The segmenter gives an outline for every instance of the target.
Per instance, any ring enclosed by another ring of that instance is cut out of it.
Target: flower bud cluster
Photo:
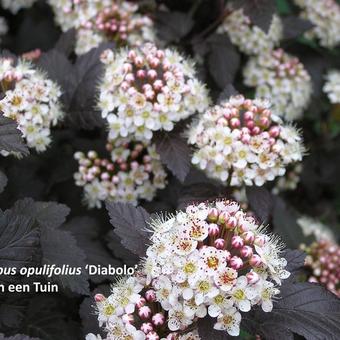
[[[59,100],[61,93],[59,86],[55,83],[47,78],[43,73],[33,68],[31,64],[20,59],[16,64],[12,59],[6,58],[0,58],[0,77],[1,89],[3,97],[0,101],[0,109],[3,113],[5,117],[11,118],[17,121],[19,130],[21,131],[29,147],[34,148],[39,152],[44,151],[51,142],[50,131],[51,126],[56,125],[63,115]]]
[[[284,115],[285,119],[290,120],[301,118],[304,109],[308,106],[312,92],[312,85],[311,78],[301,62],[295,57],[289,55],[281,49],[278,49],[265,54],[250,58],[243,71],[245,85],[256,88],[256,96],[263,98],[275,98],[274,104],[277,111]]]
[[[76,48],[76,53],[79,55],[87,52],[101,43],[107,41],[115,42],[118,47],[123,46],[138,46],[146,42],[150,42],[155,40],[153,29],[153,21],[147,16],[136,13],[139,9],[138,5],[125,1],[114,1],[110,5],[99,10],[94,17],[81,24],[78,33]]]
[[[257,26],[252,24],[250,18],[245,15],[242,8],[237,10],[231,10],[231,13],[227,15],[221,26],[220,26],[217,33],[228,33],[229,36],[232,43],[239,47],[242,52],[248,55],[258,55],[271,50],[278,45],[279,42],[282,37],[283,28],[281,20],[277,15],[274,15],[271,24],[267,33]]]
[[[306,37],[311,38],[315,38],[319,39],[321,46],[328,48],[332,48],[336,46],[340,43],[340,7],[336,0],[294,0],[295,4],[302,9],[301,17],[311,22],[314,26],[313,28],[305,33]]]
[[[307,216],[301,216],[297,221],[298,225],[301,227],[303,234],[307,237],[312,236],[318,241],[322,240],[326,240],[332,242],[336,239],[335,235],[333,233],[329,228],[329,227],[317,220]]]
[[[154,131],[163,129],[169,131],[173,129],[175,123],[190,116],[196,112],[202,112],[207,108],[209,101],[207,91],[202,83],[196,79],[193,64],[175,51],[169,49],[161,50],[151,43],[147,43],[141,47],[127,51],[123,50],[116,53],[110,50],[105,51],[102,56],[102,61],[105,65],[105,74],[100,86],[100,93],[99,106],[103,117],[107,119],[110,126],[110,138],[125,137],[130,134],[141,140],[151,140]]]
[[[323,285],[330,291],[340,297],[340,270],[339,266],[340,258],[340,246],[337,244],[329,240],[321,239],[321,240],[314,242],[309,246],[302,246],[302,248],[307,254],[305,262],[306,267],[311,270],[311,275],[308,280],[311,282],[315,282],[319,283]]]
[[[207,315],[217,319],[214,329],[225,330],[231,335],[238,336],[241,319],[240,312],[249,312],[254,305],[260,305],[265,312],[270,312],[273,307],[273,299],[279,292],[277,285],[281,285],[281,280],[286,278],[291,274],[284,269],[287,263],[285,259],[280,257],[280,245],[278,240],[264,233],[263,228],[251,217],[242,211],[236,202],[225,200],[218,200],[214,202],[188,206],[185,212],[178,212],[175,216],[167,218],[160,218],[152,222],[154,233],[151,237],[152,244],[147,250],[147,256],[144,262],[143,270],[147,279],[146,283],[152,285],[155,292],[156,299],[168,313],[167,326],[172,331],[184,330],[199,318],[203,318]]]
[[[1,5],[3,8],[8,10],[14,14],[16,14],[20,9],[27,8],[31,7],[36,1],[37,0],[0,0],[1,4]]]
[[[231,98],[207,111],[189,131],[189,143],[195,146],[192,162],[205,172],[208,176],[234,186],[240,186],[244,184],[261,186],[267,181],[272,181],[275,177],[285,175],[286,165],[301,161],[304,151],[298,131],[292,126],[282,124],[281,119],[271,112],[269,102],[257,99],[251,100],[239,95]]]
[[[77,185],[84,188],[84,200],[89,208],[101,207],[103,201],[108,200],[123,202],[128,202],[136,204],[139,199],[152,200],[157,189],[164,188],[166,183],[166,174],[160,162],[158,153],[157,155],[154,145],[148,145],[144,143],[132,141],[129,139],[119,139],[107,143],[106,150],[111,153],[111,158],[100,158],[96,151],[89,151],[86,155],[82,152],[78,152],[74,155],[79,164],[78,172],[74,176]]]
[[[113,286],[111,293],[107,298],[101,294],[96,294],[95,298],[99,322],[100,326],[104,326],[107,334],[106,340],[123,339],[154,340],[200,340],[197,331],[191,332],[186,332],[183,329],[181,333],[173,332],[169,330],[166,324],[168,316],[168,312],[164,310],[156,299],[156,294],[154,290],[146,285],[144,277],[130,277]],[[92,334],[88,334],[85,340],[97,340],[102,338],[97,337]]]
[[[326,81],[324,85],[323,90],[327,95],[329,99],[332,104],[340,104],[340,71],[338,70],[330,70],[326,76]]]

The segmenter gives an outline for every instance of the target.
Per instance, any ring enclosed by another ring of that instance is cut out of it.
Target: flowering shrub
[[[249,60],[243,71],[244,77],[244,82],[247,86],[256,87],[256,96],[264,98],[275,98],[274,105],[278,113],[288,120],[293,120],[301,118],[303,112],[309,103],[312,91],[312,85],[310,76],[303,66],[296,57],[292,57],[281,49],[278,49],[266,54],[262,54]]]
[[[340,334],[339,231],[340,204],[339,5],[336,0],[254,0],[230,1],[110,0],[0,0],[0,339],[99,340],[213,340],[235,337],[241,340],[260,339],[338,339]],[[304,216],[320,216],[322,223]]]
[[[44,151],[51,142],[50,131],[51,126],[56,125],[63,115],[60,105],[59,99],[61,95],[61,91],[58,85],[47,78],[45,74],[33,68],[31,64],[22,60],[16,62],[9,58],[0,58],[0,80],[3,97],[0,101],[0,108],[4,116],[16,120],[18,124],[18,128],[22,133],[29,147],[34,148],[39,152]]]
[[[218,179],[225,184],[229,183],[233,186],[250,185],[254,184],[260,186],[266,182],[284,174],[286,166],[293,162],[301,161],[304,151],[299,134],[293,126],[282,124],[277,116],[271,111],[269,102],[257,99],[253,100],[246,99],[242,96],[235,96],[226,101],[208,110],[192,128],[189,133],[189,143],[195,145],[195,151],[191,162],[206,172],[209,177]]]
[[[187,118],[197,112],[202,112],[207,107],[209,100],[204,85],[195,78],[195,73],[192,62],[188,60],[175,51],[169,49],[162,51],[152,44],[147,44],[138,49],[118,52],[118,53],[108,50],[102,55],[102,61],[105,65],[105,74],[100,86],[100,95],[99,106],[103,117],[109,121],[111,138],[115,138],[118,136],[125,137],[129,134],[133,134],[137,138],[151,140],[154,131],[163,129],[169,131],[173,129],[174,123]]]
[[[301,14],[302,18],[310,20],[314,25],[312,29],[306,33],[306,36],[310,38],[316,38],[320,40],[320,43],[323,47],[330,48],[334,47],[339,44],[340,40],[340,7],[338,3],[334,0],[294,0],[295,4],[302,9]]]
[[[152,200],[157,189],[164,188],[166,183],[166,174],[159,160],[159,156],[156,152],[153,145],[148,145],[144,143],[121,138],[121,139],[108,142],[106,148],[111,154],[111,159],[101,159],[95,151],[89,151],[86,156],[83,152],[76,152],[75,157],[79,163],[79,167],[78,171],[74,176],[77,185],[84,187],[84,199],[89,208],[97,207],[101,208],[102,202],[108,199],[116,201],[130,202],[136,205],[139,199]]]
[[[253,25],[250,18],[244,14],[242,7],[241,9],[237,10],[229,9],[230,13],[226,14],[226,17],[217,31],[221,33],[227,32],[233,44],[237,45],[242,52],[248,55],[259,55],[272,50],[278,44],[282,37],[282,31],[283,29],[281,20],[278,16],[274,15],[267,33],[262,30],[262,29],[255,25]]]

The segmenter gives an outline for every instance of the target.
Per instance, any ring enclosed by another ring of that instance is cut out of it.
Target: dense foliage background
[[[117,229],[115,234],[106,208],[89,210],[82,204],[82,189],[75,186],[73,176],[78,168],[73,156],[76,151],[93,149],[102,152],[107,133],[104,122],[95,107],[96,87],[102,70],[98,55],[109,45],[105,44],[79,58],[73,53],[74,31],[63,34],[55,24],[52,11],[44,1],[38,1],[30,9],[21,10],[16,16],[1,8],[0,15],[6,18],[10,29],[0,44],[5,56],[11,53],[17,55],[39,48],[44,52],[35,63],[63,88],[63,104],[66,115],[64,120],[52,133],[53,142],[46,152],[39,154],[32,150],[22,160],[10,156],[0,158],[1,175],[0,180],[2,192],[0,196],[0,267],[19,263],[34,265],[56,263],[82,267],[87,263],[118,266],[124,264],[133,265],[139,260],[125,248],[128,237],[138,238],[134,226],[139,220],[127,206],[121,207],[121,216],[115,215]],[[289,248],[297,249],[305,240],[296,221],[300,214],[313,216],[329,225],[339,237],[340,195],[340,105],[332,105],[322,91],[325,72],[329,69],[340,67],[340,48],[326,49],[302,36],[312,25],[298,17],[299,9],[289,0],[244,0],[236,2],[243,6],[257,25],[266,31],[275,11],[282,16],[284,24],[284,39],[280,47],[298,57],[308,70],[313,79],[313,98],[302,119],[295,124],[301,129],[308,153],[304,158],[301,179],[296,190],[284,192],[277,196],[271,194],[270,187],[248,188],[247,193],[250,207],[261,220],[270,224],[270,228],[281,236]],[[202,60],[198,65],[200,78],[206,83],[215,102],[234,93],[241,93],[251,98],[255,91],[244,86],[242,80],[242,70],[247,58],[232,44],[227,36],[216,33],[216,29],[223,20],[225,4],[222,0],[178,0],[150,1],[145,1],[155,20],[159,37],[165,45],[174,46],[182,52]],[[0,332],[7,336],[18,334],[44,339],[79,339],[89,332],[100,333],[92,306],[92,295],[99,290],[107,293],[112,276],[55,277],[51,280],[60,284],[61,290],[59,294],[0,294]],[[223,187],[192,167],[190,163],[190,150],[182,134],[188,122],[179,123],[171,133],[160,133],[154,138],[162,157],[170,170],[166,189],[159,191],[153,202],[141,202],[141,206],[150,214],[158,211],[171,212],[184,207],[186,203],[231,195],[231,189]],[[289,329],[310,339],[335,338],[340,326],[330,325],[327,331],[314,325],[322,317],[312,314],[322,309],[327,310],[324,302],[315,302],[311,308],[311,318],[303,316],[305,309],[294,316],[302,323]],[[252,334],[264,334],[269,339],[292,339],[293,335],[284,328],[271,329],[259,316],[254,315],[253,320],[240,337],[249,340]],[[0,137],[13,133],[7,122],[1,122]],[[22,278],[1,275],[0,283],[19,282]],[[305,323],[314,323],[313,334],[298,330]],[[294,302],[303,304],[304,294],[313,295],[312,291],[304,292],[301,285],[301,295]],[[294,254],[292,262],[303,263],[299,253]],[[23,335],[9,339],[26,339]],[[213,338],[210,332],[205,339]],[[13,144],[21,142],[13,139]],[[325,318],[332,318],[324,313]]]

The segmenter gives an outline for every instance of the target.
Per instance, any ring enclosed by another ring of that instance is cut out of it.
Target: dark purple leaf
[[[145,256],[146,249],[149,242],[148,224],[147,224],[150,219],[150,215],[141,207],[134,207],[133,205],[126,203],[116,203],[108,201],[107,200],[106,205],[110,218],[110,223],[115,227],[114,232],[120,237],[122,245],[134,254],[135,254],[141,257]]]
[[[21,132],[18,130],[16,121],[9,118],[5,117],[0,113],[0,150],[4,150],[10,152],[18,152],[24,155],[28,155],[29,153],[28,149],[23,140]]]
[[[208,39],[210,47],[208,54],[208,68],[211,75],[216,83],[220,89],[224,89],[227,85],[233,82],[236,74],[238,70],[240,63],[240,56],[236,49],[230,41],[229,37],[225,34],[216,34]]]
[[[69,29],[69,30],[61,35],[55,46],[55,49],[59,51],[61,53],[67,56],[68,56],[73,52],[76,42],[76,30],[74,29]]]
[[[3,192],[6,186],[8,181],[7,177],[4,172],[0,171],[0,193]]]
[[[284,30],[283,33],[284,39],[294,39],[298,37],[313,27],[313,24],[309,21],[296,16],[289,16],[282,19],[283,21],[283,26]]]
[[[190,149],[185,138],[181,136],[178,132],[174,131],[170,133],[166,133],[166,132],[155,135],[154,140],[156,145],[156,149],[160,156],[161,160],[178,179],[182,182],[184,181],[190,170],[191,164],[190,153],[191,155]]]
[[[260,222],[264,224],[268,223],[269,218],[272,213],[273,205],[273,197],[267,189],[263,187],[252,186],[246,188],[246,192],[248,201],[251,209],[255,214],[258,218]]]

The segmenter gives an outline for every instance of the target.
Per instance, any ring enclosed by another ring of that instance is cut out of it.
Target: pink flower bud
[[[140,298],[139,300],[136,304],[136,305],[139,309],[140,308],[145,305],[146,301],[145,298],[141,297]]]
[[[244,246],[240,249],[240,253],[242,257],[248,258],[252,256],[253,255],[253,251],[252,247],[246,245]]]
[[[249,284],[254,284],[258,282],[260,277],[259,276],[256,272],[252,271],[248,273],[247,272],[246,277],[247,279]]]
[[[254,113],[251,111],[246,111],[244,114],[244,119],[247,120],[253,120],[254,118]]]
[[[244,241],[240,236],[234,235],[236,236],[233,236],[231,240],[231,244],[233,248],[238,248],[236,249],[243,247],[244,243]]]
[[[264,235],[259,235],[255,237],[254,243],[259,246],[263,246],[266,242],[266,236]]]
[[[226,228],[230,230],[234,229],[237,225],[237,221],[236,217],[232,216],[230,216],[227,220],[226,224]]]
[[[146,300],[150,302],[152,302],[156,300],[156,295],[154,290],[150,289],[151,290],[146,291],[145,296]]]
[[[146,336],[145,339],[148,340],[159,340],[160,338],[156,332],[152,331],[153,332],[149,332]]]
[[[243,265],[243,262],[241,258],[237,256],[233,256],[230,260],[229,263],[230,267],[231,267],[236,270],[240,269]]]
[[[260,256],[256,254],[252,255],[252,256],[249,261],[250,265],[254,267],[258,267],[262,265],[263,262]]]
[[[278,137],[280,133],[280,129],[279,126],[272,126],[269,131],[270,136],[274,138],[277,138]]]
[[[154,330],[153,327],[153,325],[149,322],[145,323],[143,323],[140,328],[140,330],[144,332],[146,334],[147,334],[152,331]]]
[[[211,208],[208,214],[208,220],[211,222],[216,222],[218,220],[219,214],[218,210],[216,208],[212,208],[212,210]]]
[[[149,69],[151,70],[148,70],[147,74],[150,79],[156,79],[157,77],[157,72],[153,69]]]
[[[240,127],[241,124],[239,119],[237,118],[232,118],[230,121],[230,125],[232,128],[236,128]]]
[[[260,124],[265,127],[268,127],[270,123],[269,119],[266,117],[261,117],[260,120]]]
[[[252,129],[252,134],[254,135],[258,135],[259,134],[261,130],[260,131],[260,127],[256,126]]]
[[[141,69],[137,71],[137,77],[142,79],[145,78],[146,74],[145,70],[141,70]]]
[[[254,120],[248,120],[246,123],[247,128],[252,129],[255,127],[255,123]]]
[[[217,236],[219,233],[220,232],[219,227],[217,224],[213,223],[212,223],[210,224],[209,224],[208,228],[208,232],[210,236]]]
[[[142,67],[144,63],[144,61],[142,57],[141,56],[137,56],[134,60],[135,65],[138,67]]]
[[[145,306],[141,306],[143,307],[139,308],[138,313],[139,317],[144,320],[146,320],[150,318],[152,313],[151,309],[149,308],[151,307]]]
[[[101,294],[96,294],[94,297],[95,300],[98,304],[98,302],[102,302],[106,300],[105,296]]]
[[[217,239],[216,239],[214,243],[214,246],[218,249],[223,249],[225,245],[225,240],[221,238]]]
[[[253,232],[251,231],[247,231],[242,234],[242,237],[247,244],[253,244],[254,240],[255,240],[255,236]]]
[[[152,317],[152,321],[155,326],[160,326],[164,324],[165,322],[165,316],[161,313],[157,313]]]
[[[221,224],[225,224],[227,221],[229,217],[229,213],[224,211],[222,213],[218,215],[218,223]]]

